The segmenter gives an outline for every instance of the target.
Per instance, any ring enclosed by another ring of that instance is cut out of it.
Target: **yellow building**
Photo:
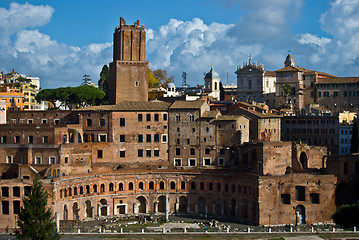
[[[3,92],[4,91],[0,92],[0,99],[2,99],[6,101],[6,110],[9,111],[22,111],[24,108],[24,101],[25,97],[23,93],[17,92],[11,92],[9,91]]]
[[[21,90],[24,95],[24,110],[34,110],[36,109],[35,105],[36,105],[35,95],[36,97],[37,91],[36,86],[30,83],[26,83],[26,84],[21,85]]]

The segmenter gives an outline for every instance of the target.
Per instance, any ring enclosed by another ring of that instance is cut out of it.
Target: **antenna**
[[[185,88],[189,87],[188,86],[186,82],[187,73],[185,72],[183,72],[182,75],[182,79],[183,79],[182,83],[182,87]]]
[[[229,83],[229,75],[227,71],[227,86]]]

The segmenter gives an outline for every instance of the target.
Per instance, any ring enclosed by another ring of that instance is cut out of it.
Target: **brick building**
[[[217,217],[231,217],[237,221],[263,225],[327,222],[331,222],[331,216],[335,210],[335,190],[336,176],[324,170],[323,157],[327,151],[324,147],[280,141],[280,118],[273,114],[247,110],[224,115],[217,111],[212,111],[204,100],[190,101],[177,101],[170,103],[157,101],[147,102],[142,93],[148,90],[145,86],[148,66],[144,59],[145,37],[144,27],[140,27],[137,21],[134,26],[127,25],[121,18],[121,25],[115,29],[114,60],[110,67],[111,102],[116,105],[89,107],[72,111],[45,111],[11,112],[8,117],[8,123],[0,127],[0,149],[1,191],[0,228],[15,228],[15,218],[21,205],[20,199],[27,194],[26,190],[36,176],[40,176],[50,196],[48,204],[53,210],[59,220],[88,220],[110,216],[122,218],[138,216],[161,215],[168,209],[170,214]],[[251,138],[261,140],[250,142]]]

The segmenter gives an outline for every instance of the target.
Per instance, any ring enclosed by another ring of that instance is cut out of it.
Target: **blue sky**
[[[290,49],[297,66],[341,76],[359,76],[359,0],[204,0],[160,1],[137,0],[133,1],[111,0],[102,1],[96,0],[83,0],[16,1],[0,0],[0,71],[9,72],[14,68],[17,72],[40,77],[43,88],[53,88],[61,86],[73,86],[80,85],[83,74],[90,74],[93,81],[97,83],[102,66],[112,61],[112,34],[121,16],[131,25],[138,19],[147,29],[147,58],[152,69],[162,68],[167,70],[170,75],[174,75],[176,85],[181,85],[181,76],[183,71],[187,71],[188,81],[191,85],[203,84],[203,73],[209,71],[212,65],[226,84],[228,74],[230,83],[235,83],[236,77],[234,73],[238,65],[247,61],[250,54],[253,60],[264,65],[266,70],[276,70],[282,67],[286,56]]]

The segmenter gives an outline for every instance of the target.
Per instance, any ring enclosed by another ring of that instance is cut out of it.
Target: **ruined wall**
[[[289,174],[279,177],[265,176],[261,176],[259,182],[259,224],[262,225],[295,224],[296,219],[295,216],[297,210],[301,211],[303,222],[301,223],[311,224],[319,222],[332,222],[331,216],[335,213],[336,209],[335,204],[335,191],[336,177],[333,175],[313,175],[305,173],[301,173],[299,174]],[[304,193],[298,193],[295,188],[298,186],[304,189]]]

